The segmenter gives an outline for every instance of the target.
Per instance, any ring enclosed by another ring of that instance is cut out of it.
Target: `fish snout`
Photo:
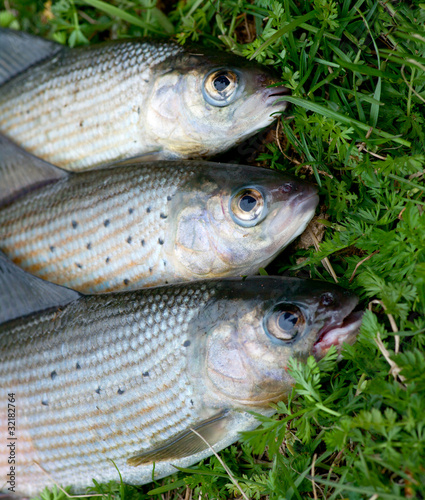
[[[294,204],[302,206],[304,210],[308,211],[312,210],[314,212],[319,202],[318,191],[316,187],[312,185],[307,183],[303,183],[302,187],[299,191],[298,196],[294,199]]]
[[[277,201],[286,201],[290,203],[292,209],[296,209],[300,204],[304,205],[305,204],[314,208],[318,205],[319,200],[317,188],[311,184],[298,179],[291,179],[283,182],[277,190],[276,197]]]
[[[291,95],[291,90],[285,86],[279,85],[280,86],[269,87],[264,89],[265,95],[265,99],[268,106],[272,106],[277,104],[285,109],[288,104],[288,102],[283,99],[286,96]]]
[[[296,179],[291,180],[287,180],[280,185],[274,192],[274,198],[275,206],[279,207],[270,229],[275,234],[282,234],[291,241],[302,233],[312,218],[319,201],[317,190],[313,185]]]
[[[339,287],[329,285],[319,290],[320,296],[316,295],[319,306],[317,312],[324,322],[322,328],[318,331],[313,345],[312,354],[318,359],[324,356],[333,344],[339,351],[344,342],[350,344],[354,343],[360,328],[364,312],[358,309],[359,298],[350,291]]]
[[[363,317],[364,312],[353,308],[347,315],[341,315],[340,317],[324,326],[319,332],[313,347],[313,355],[318,359],[322,358],[333,344],[339,351],[341,349],[343,343],[352,344],[354,343],[359,332]],[[357,301],[353,301],[356,306]]]

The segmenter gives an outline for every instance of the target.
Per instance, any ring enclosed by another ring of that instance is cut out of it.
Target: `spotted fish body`
[[[75,171],[87,169],[114,160],[149,154],[159,158],[182,158],[208,156],[227,149],[240,140],[253,134],[273,120],[271,114],[284,109],[286,104],[275,100],[286,93],[285,88],[271,89],[267,87],[277,81],[265,68],[247,63],[244,59],[226,54],[214,53],[198,48],[195,52],[171,42],[156,42],[140,40],[121,40],[83,48],[71,49],[24,34],[0,28],[0,131],[29,151],[60,167]],[[213,106],[204,99],[205,78],[214,70],[232,72],[238,80],[232,102]],[[32,50],[33,39],[37,42],[38,51]]]
[[[26,153],[21,157],[2,149],[0,137],[0,152],[12,158],[3,171],[0,158],[0,224],[0,249],[22,268],[47,280],[87,293],[132,289],[189,280],[224,276],[254,274],[303,230],[313,215],[318,199],[315,189],[309,185],[278,172],[253,167],[192,161],[137,163],[71,174],[58,170],[56,179],[38,179],[36,185],[11,194],[8,187],[23,168],[31,166],[34,158]],[[261,191],[265,203],[257,223],[248,227],[234,215],[231,201],[252,186]],[[6,201],[1,205],[2,188]],[[43,173],[47,167],[43,164],[40,169]]]
[[[190,324],[214,293],[205,286],[154,292],[142,295],[134,293],[120,297],[103,295],[71,305],[63,312],[54,311],[37,316],[30,320],[17,320],[0,329],[0,352],[7,357],[0,360],[1,400],[7,401],[5,390],[16,394],[18,430],[19,486],[33,494],[51,482],[33,464],[34,459],[45,468],[59,484],[71,484],[77,488],[88,486],[92,477],[101,482],[119,478],[109,458],[114,460],[126,482],[138,483],[150,481],[152,467],[138,468],[127,466],[128,458],[157,443],[165,442],[185,429],[195,425],[203,416],[203,405],[198,388],[190,378],[187,361],[191,340]]]
[[[0,248],[23,268],[48,280],[88,292],[101,292],[128,286],[139,286],[142,279],[144,285],[153,285],[163,282],[168,258],[164,252],[163,244],[167,241],[173,198],[181,187],[193,177],[195,171],[183,165],[164,170],[159,164],[141,168],[122,167],[113,171],[96,171],[84,173],[84,178],[77,176],[68,178],[33,192],[0,210]]]
[[[338,346],[344,340],[354,341],[359,321],[346,321],[357,301],[351,294],[332,285],[285,278],[228,279],[93,296],[81,296],[76,292],[43,282],[19,269],[15,273],[0,258],[0,282],[4,300],[0,304],[0,399],[5,402],[12,393],[16,410],[17,460],[17,494],[33,495],[54,481],[63,486],[71,485],[78,491],[90,485],[92,477],[101,482],[119,479],[113,460],[126,483],[141,484],[151,481],[153,461],[157,478],[176,472],[172,465],[187,466],[211,454],[209,448],[190,431],[195,428],[217,451],[235,441],[240,431],[256,428],[258,421],[245,410],[271,415],[270,402],[285,399],[291,389],[292,381],[285,368],[291,354],[303,360],[322,339],[321,330],[331,331],[344,322],[345,333],[332,341]],[[297,335],[289,342],[280,340],[278,317],[282,308],[299,311]],[[31,291],[36,286],[39,291],[34,299],[43,310],[18,317],[31,306]],[[0,449],[0,481],[8,470],[6,449]],[[0,429],[3,436],[6,428],[5,412],[0,411]],[[3,285],[9,280],[13,299],[9,302]],[[52,307],[51,288],[61,307]],[[23,273],[26,281],[19,290],[18,284]],[[26,295],[20,307],[20,293]]]
[[[135,45],[129,43],[109,46],[100,54],[93,54],[93,50],[73,51],[62,51],[50,61],[29,70],[0,89],[0,130],[10,136],[17,139],[27,149],[59,166],[69,163],[72,170],[86,167],[87,161],[79,150],[92,147],[91,162],[95,164],[119,158],[133,156],[142,152],[144,147],[155,147],[143,143],[144,138],[138,129],[143,107],[143,98],[148,90],[147,85],[152,76],[149,68],[182,51],[177,44],[154,46],[147,44]],[[101,121],[104,125],[99,127]]]

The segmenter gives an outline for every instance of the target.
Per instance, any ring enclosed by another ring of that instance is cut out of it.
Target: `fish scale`
[[[47,280],[86,293],[93,293],[133,289],[201,278],[252,274],[265,265],[286,245],[302,231],[313,215],[318,199],[315,189],[309,185],[278,172],[252,167],[194,161],[129,162],[124,166],[114,166],[72,174],[63,171],[24,152],[0,135],[0,151],[5,150],[5,156],[0,158],[0,250],[23,269]],[[258,221],[245,227],[246,214],[237,203],[251,191],[263,205],[255,216]]]
[[[183,344],[188,327],[195,313],[214,295],[214,291],[205,286],[186,289],[178,288],[160,296],[156,291],[143,295],[129,294],[125,297],[103,296],[89,298],[75,306],[71,304],[66,310],[42,314],[32,322],[17,320],[0,327],[0,376],[3,391],[15,391],[19,396],[19,433],[23,436],[29,434],[36,445],[36,452],[23,454],[23,466],[29,466],[35,458],[60,482],[70,480],[76,485],[85,483],[87,464],[98,479],[105,478],[105,453],[118,464],[160,439],[165,440],[196,422],[199,411],[190,401],[196,398],[185,366],[187,349]],[[158,324],[157,310],[169,311],[170,324],[160,315]],[[134,468],[133,480],[138,477],[138,470]],[[82,440],[80,435],[88,430],[88,434]],[[34,481],[29,474],[26,480]]]
[[[100,53],[95,46],[76,51],[62,51],[50,60],[17,77],[0,88],[0,128],[7,136],[20,136],[20,142],[29,150],[59,166],[64,165],[71,171],[76,164],[82,167],[88,166],[83,153],[90,148],[95,164],[121,157],[135,156],[145,145],[138,129],[143,101],[147,96],[152,69],[166,59],[184,50],[177,44],[153,44],[130,41],[109,45]],[[107,123],[107,138],[104,128],[98,126],[100,122]],[[60,119],[60,128],[56,125]],[[73,86],[77,81],[78,87]],[[17,108],[22,112],[16,113]]]
[[[146,155],[146,159],[197,158],[211,156],[226,150],[270,124],[287,105],[282,99],[290,90],[277,84],[278,78],[270,69],[231,54],[201,47],[183,47],[171,41],[121,40],[72,49],[22,33],[0,28],[0,132],[40,158],[71,171],[86,170],[105,163],[127,158]],[[225,82],[235,82],[226,92],[222,93],[223,77]]]
[[[68,179],[27,194],[18,203],[0,208],[0,246],[7,250],[8,255],[25,269],[47,279],[55,281],[58,272],[66,275],[68,286],[93,291],[105,291],[124,285],[124,280],[137,284],[142,275],[147,275],[146,280],[153,284],[161,279],[161,272],[166,258],[159,240],[165,242],[166,238],[169,200],[184,182],[188,182],[194,173],[194,169],[176,166],[168,171],[174,183],[165,183],[161,165],[139,168],[119,167],[117,175],[111,176],[108,171],[86,172],[82,181],[80,176]],[[51,216],[47,217],[43,209],[46,205],[52,208]],[[132,261],[140,264],[128,269]],[[87,284],[95,282],[96,287]],[[152,267],[152,277],[148,276]]]
[[[7,411],[0,411],[0,434],[13,436],[9,442],[16,454],[16,493],[31,497],[54,482],[80,491],[90,485],[92,477],[101,483],[120,478],[128,484],[142,484],[175,472],[175,466],[187,467],[212,454],[210,448],[192,432],[195,428],[216,452],[236,441],[240,432],[254,429],[259,423],[249,410],[268,416],[275,412],[269,404],[285,400],[292,390],[294,382],[287,369],[289,358],[304,360],[314,351],[319,360],[331,344],[340,347],[344,341],[353,342],[361,321],[361,314],[352,311],[358,300],[347,291],[326,283],[288,278],[252,278],[202,281],[127,292],[89,296],[43,281],[19,269],[0,252],[0,401],[11,401],[15,414],[8,418]],[[2,481],[10,470],[7,447],[0,448],[0,477]],[[279,321],[282,316],[289,317],[290,321]]]

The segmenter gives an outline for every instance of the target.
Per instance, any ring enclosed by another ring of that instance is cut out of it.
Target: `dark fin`
[[[64,306],[82,296],[79,292],[53,284],[31,275],[18,267],[6,257],[4,253],[0,251],[0,324],[32,313],[52,308]]]
[[[0,28],[0,85],[22,72],[31,66],[55,54],[63,49],[63,45],[50,41],[22,32],[4,28]]]
[[[168,444],[147,452],[144,452],[128,459],[127,463],[132,466],[146,465],[151,463],[172,460],[176,460],[196,454],[207,449],[208,445],[193,432],[189,429],[179,434],[173,441]],[[231,419],[230,415],[226,412],[222,412],[203,422],[193,427],[211,446],[223,439],[228,429],[227,425]]]
[[[17,196],[30,190],[68,176],[69,173],[42,160],[25,151],[6,137],[0,134],[0,205],[7,203]]]

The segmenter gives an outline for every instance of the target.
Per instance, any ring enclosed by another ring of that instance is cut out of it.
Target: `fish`
[[[17,31],[0,28],[0,132],[33,154],[55,165],[71,171],[86,170],[107,162],[143,156],[147,159],[182,159],[208,157],[226,150],[270,124],[288,106],[283,97],[291,92],[279,83],[279,78],[268,68],[231,54],[198,46],[186,48],[171,41],[151,41],[143,39],[124,39],[73,49]]]
[[[330,283],[286,277],[258,277],[200,281],[140,290],[94,295],[85,295],[41,280],[18,268],[0,255],[0,399],[4,407],[9,403],[10,415],[7,434],[6,411],[0,411],[0,435],[16,436],[13,453],[16,494],[33,496],[54,482],[77,493],[90,486],[92,477],[101,483],[120,479],[116,467],[125,483],[139,485],[175,473],[174,466],[187,467],[212,454],[211,449],[197,434],[203,437],[216,452],[238,440],[240,432],[255,429],[260,423],[250,412],[271,416],[275,410],[269,404],[287,400],[294,383],[286,368],[291,357],[303,363],[310,354],[319,360],[333,344],[339,350],[344,342],[353,344],[360,326],[362,311],[356,309],[358,298],[350,292]],[[7,483],[9,448],[0,447],[0,484]]]
[[[49,281],[86,293],[99,293],[167,284],[191,280],[256,274],[259,268],[264,267],[287,245],[303,231],[313,216],[319,199],[314,186],[280,172],[262,168],[189,160],[149,162],[129,162],[124,166],[113,166],[77,173],[66,172],[22,150],[6,138],[0,135],[0,249],[13,261],[27,271]]]

